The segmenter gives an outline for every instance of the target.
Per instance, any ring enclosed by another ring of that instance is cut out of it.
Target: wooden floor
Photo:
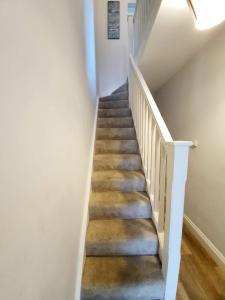
[[[181,266],[177,296],[176,300],[225,300],[225,275],[222,271],[210,257],[193,236],[184,227],[182,246],[182,255]]]

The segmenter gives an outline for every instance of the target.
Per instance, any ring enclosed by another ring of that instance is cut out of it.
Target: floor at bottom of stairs
[[[225,300],[225,274],[222,270],[211,258],[206,251],[187,229],[185,225],[184,227],[182,245],[182,253],[180,273],[177,294],[176,300]]]

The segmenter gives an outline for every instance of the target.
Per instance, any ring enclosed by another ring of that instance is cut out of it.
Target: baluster
[[[159,209],[159,185],[160,167],[160,152],[161,142],[161,138],[156,130],[156,138],[155,145],[156,143],[155,154],[155,174],[154,191],[154,208],[157,213]]]
[[[152,127],[152,117],[151,112],[149,106],[148,109],[148,135],[147,146],[148,152],[147,171],[147,190],[150,197],[150,189],[151,171],[151,167],[152,169],[151,162],[152,146],[152,136],[153,132]]]
[[[156,128],[155,119],[153,122],[152,143],[151,144],[151,168],[150,185],[150,196],[154,204],[155,198],[154,191],[155,173],[155,160],[156,142]]]
[[[138,136],[138,132],[139,126],[138,128],[139,123],[138,125],[139,119],[139,105],[138,107],[139,103],[139,92],[137,80],[136,81],[136,120],[137,134]]]
[[[136,80],[137,88],[137,100],[136,98],[137,106],[137,125],[136,123],[137,129],[137,138],[139,143],[139,89],[137,81]]]
[[[145,120],[146,122],[145,117],[145,97],[143,94],[142,101],[142,128],[143,126],[142,131],[142,139],[143,155],[143,162],[145,158]]]
[[[140,134],[141,138],[140,142],[141,146],[141,150],[142,157],[143,159],[144,147],[143,131],[143,105],[144,97],[142,92],[141,95],[141,101],[140,105],[141,115],[140,121],[141,119],[141,129],[140,127],[141,131],[141,136]]]
[[[165,215],[165,209],[166,193],[165,195],[166,187],[166,153],[164,145],[162,145],[161,150],[161,155],[160,162],[161,160],[160,167],[160,178],[159,197],[159,215],[158,230],[159,232],[163,232],[164,231]]]
[[[138,130],[138,138],[140,149],[140,153],[142,149],[141,148],[141,90],[139,86],[139,98],[138,97],[139,103],[139,115]],[[137,84],[139,85],[139,83]]]
[[[133,106],[133,111],[134,109],[133,114],[133,118],[134,116],[133,122],[134,120],[134,125],[136,128],[136,83],[135,78],[133,78],[134,90]]]
[[[136,83],[135,78],[133,73],[133,69],[132,71],[133,83],[133,117],[134,125],[136,128]]]
[[[146,102],[146,98],[145,97],[144,110],[144,142],[145,140],[144,145],[144,155],[143,164],[145,175],[147,175],[147,162],[148,150],[147,146],[148,142],[148,107]]]

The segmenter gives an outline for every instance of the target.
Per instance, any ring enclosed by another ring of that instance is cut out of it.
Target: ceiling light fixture
[[[196,28],[200,30],[205,30],[215,26],[221,23],[225,20],[225,1],[223,0],[187,0],[188,3],[193,13],[196,20]]]

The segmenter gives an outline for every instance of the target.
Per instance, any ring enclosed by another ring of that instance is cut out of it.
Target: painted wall
[[[97,66],[97,72],[99,95],[104,96],[109,94],[121,85],[124,84],[127,79],[128,73],[128,58],[129,54],[128,49],[128,36],[127,9],[128,3],[137,2],[133,0],[121,0],[120,3],[120,40],[107,40],[107,0],[95,0],[95,6],[96,14],[95,12],[96,35],[96,44]]]
[[[157,91],[162,86],[184,66],[213,36],[217,34],[219,26],[210,30],[200,31],[195,28],[193,13],[190,9],[186,0],[163,0],[151,33],[149,38],[147,39],[145,48],[139,63],[140,68],[146,81],[150,87],[152,92]]]
[[[224,216],[225,206],[225,182],[224,178],[225,170],[225,140],[224,136],[225,124],[225,67],[225,24],[223,24],[220,33],[215,37],[179,72],[164,85],[156,94],[156,99],[164,119],[172,134],[174,139],[191,140],[197,139],[199,144],[196,149],[191,150],[190,155],[190,161],[189,174],[186,191],[186,206],[185,211],[187,215],[200,229],[218,249],[225,256],[225,220]]]
[[[80,236],[84,205],[87,192],[87,178],[96,102],[93,17],[91,9],[92,1],[72,0],[22,0],[18,1],[9,0],[0,2],[0,33],[1,39],[0,62],[0,209],[0,299],[9,300],[15,299],[20,300],[73,300],[79,251]],[[85,32],[89,34],[88,41],[85,40]]]

